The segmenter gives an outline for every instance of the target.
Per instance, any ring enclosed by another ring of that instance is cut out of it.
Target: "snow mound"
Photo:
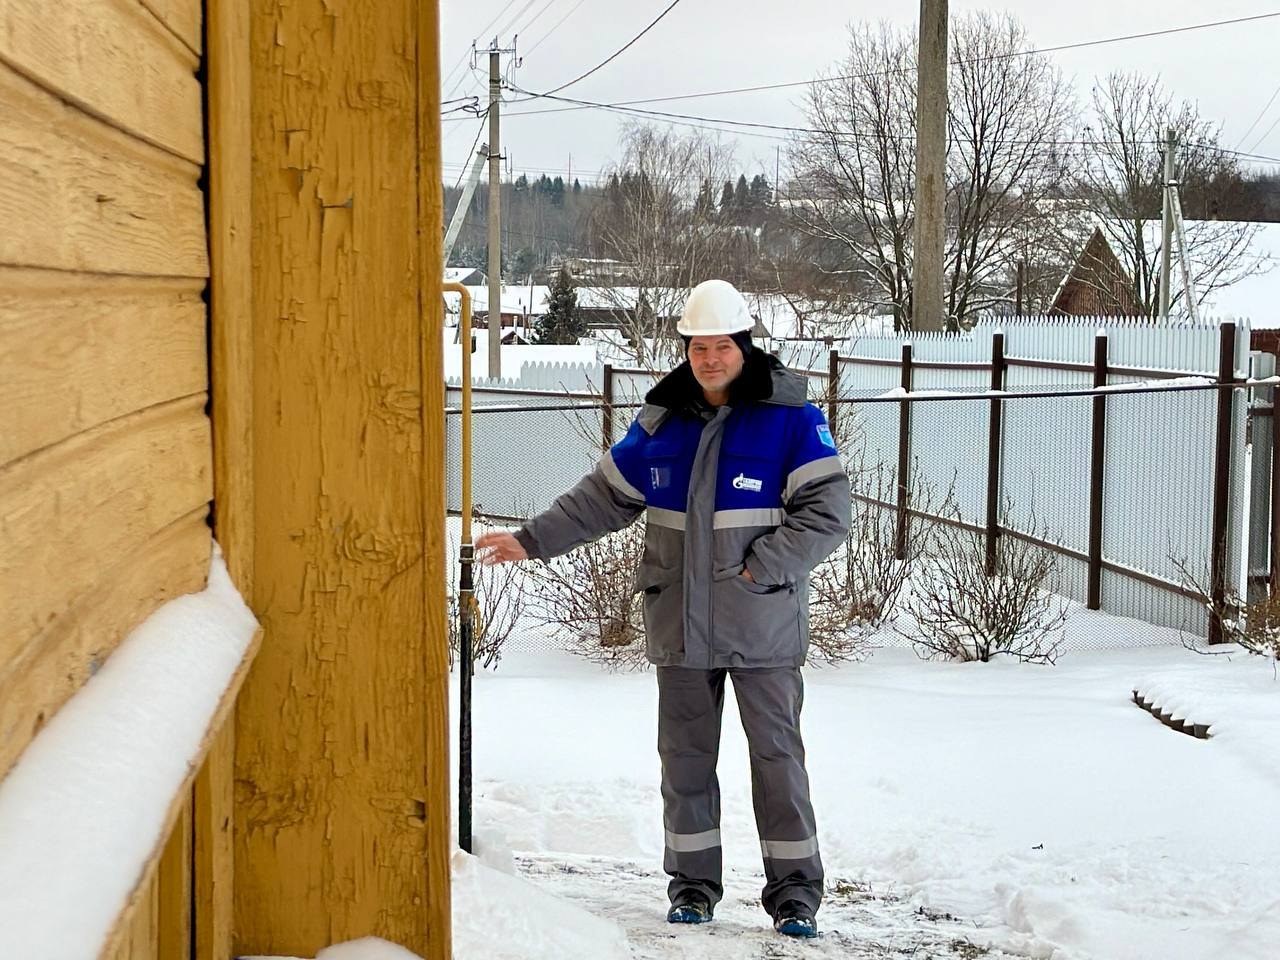
[[[376,937],[367,937],[324,948],[317,955],[316,960],[422,960],[417,955],[402,947]]]
[[[479,860],[459,850],[452,859],[454,957],[458,960],[560,960],[572,957],[589,957],[595,960],[626,960],[632,955],[621,927],[545,892],[529,882],[489,867]],[[357,960],[356,956],[331,958],[323,954],[316,960]],[[366,960],[384,960],[382,955],[372,955]],[[385,960],[403,960],[388,954]]]

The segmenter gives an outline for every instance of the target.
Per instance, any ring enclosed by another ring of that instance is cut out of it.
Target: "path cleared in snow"
[[[732,870],[726,871],[726,894],[712,923],[698,926],[671,925],[664,920],[666,876],[657,869],[630,861],[588,857],[516,856],[519,873],[554,895],[615,922],[625,932],[634,960],[657,960],[677,957],[692,960],[743,960],[747,958],[837,957],[859,960],[866,958],[966,958],[1002,955],[980,948],[971,937],[974,924],[960,918],[918,910],[892,892],[845,880],[828,880],[828,895],[820,914],[821,936],[813,941],[793,941],[774,932],[759,905],[758,894],[764,875]]]

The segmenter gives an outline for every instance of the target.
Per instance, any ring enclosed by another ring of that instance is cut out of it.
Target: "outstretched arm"
[[[514,533],[489,533],[479,538],[475,544],[484,554],[482,562],[491,564],[527,559],[548,560],[627,526],[637,518],[645,506],[644,495],[626,479],[617,465],[614,453],[627,451],[636,440],[630,431],[626,437],[603,455],[595,469],[571,489],[557,498],[547,510],[528,521]]]

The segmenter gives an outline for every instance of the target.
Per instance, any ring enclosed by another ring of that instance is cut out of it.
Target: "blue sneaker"
[[[667,915],[668,923],[693,924],[699,924],[709,922],[714,918],[712,908],[708,900],[696,891],[679,894],[672,903]]]
[[[777,932],[783,935],[796,938],[816,938],[818,934],[818,927],[813,912],[799,901],[785,901],[779,908],[775,916],[774,927]]]

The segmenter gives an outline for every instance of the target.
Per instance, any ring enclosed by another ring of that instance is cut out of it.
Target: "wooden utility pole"
[[[1168,319],[1170,303],[1170,288],[1172,261],[1171,255],[1174,236],[1174,228],[1171,189],[1175,174],[1174,157],[1176,146],[1176,134],[1172,128],[1167,128],[1163,162],[1161,259],[1159,298],[1159,317]]]
[[[501,377],[501,332],[502,313],[501,294],[502,284],[501,205],[500,186],[501,176],[500,115],[501,89],[500,52],[495,39],[489,50],[489,188],[488,221],[488,378]]]
[[[943,264],[945,241],[944,225],[947,97],[948,0],[921,0],[918,53],[916,175],[913,284],[911,327],[916,330],[941,330],[945,328]]]

